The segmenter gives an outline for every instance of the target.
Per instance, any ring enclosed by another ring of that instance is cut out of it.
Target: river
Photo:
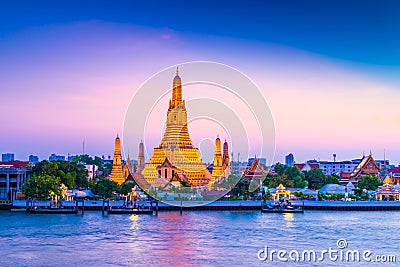
[[[331,258],[326,253],[323,261],[308,260],[300,258],[305,249],[316,251],[318,260],[322,251],[331,248],[339,251],[357,250],[361,254],[367,250],[372,252],[366,260],[384,256],[396,256],[397,263],[385,263],[385,266],[397,266],[400,259],[400,239],[399,230],[400,212],[353,212],[307,211],[303,214],[263,214],[257,211],[237,212],[206,211],[186,212],[160,212],[158,216],[150,215],[110,215],[102,218],[101,212],[87,212],[83,215],[40,215],[0,211],[0,266],[7,266],[172,266],[259,266],[292,265],[297,258],[296,264],[302,266],[345,266],[352,265],[357,266],[371,264],[362,259],[357,263]],[[280,250],[288,252],[279,259],[276,254],[265,259],[266,246],[269,254],[271,250]],[[347,246],[339,249],[337,242],[340,238]]]

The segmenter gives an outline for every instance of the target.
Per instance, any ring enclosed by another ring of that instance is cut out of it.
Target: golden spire
[[[179,70],[177,66],[176,71],[176,76],[180,75],[179,74]]]
[[[121,149],[120,140],[118,134],[115,140],[114,156],[113,161],[112,171],[110,176],[110,180],[117,182],[118,184],[122,184],[124,181],[123,171],[122,166],[122,162]]]

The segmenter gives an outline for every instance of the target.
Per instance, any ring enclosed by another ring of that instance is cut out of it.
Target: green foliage
[[[340,184],[339,177],[336,175],[328,175],[330,176],[326,176],[324,181],[324,185],[327,184]]]
[[[241,178],[238,176],[234,174],[231,174],[227,177],[226,177],[221,181],[217,184],[217,187],[224,189],[229,190],[235,187],[235,186]]]
[[[326,178],[322,170],[320,169],[313,169],[306,172],[305,173],[305,179],[308,183],[308,187],[311,189],[315,189],[313,190],[319,189],[325,184],[325,180]]]
[[[133,182],[129,182],[127,183],[123,183],[120,188],[119,191],[121,194],[126,195],[131,192],[132,192],[132,187],[133,189],[136,185],[137,184]]]
[[[105,198],[109,198],[113,193],[119,189],[119,187],[117,183],[113,181],[106,179],[101,179],[92,187],[92,191],[96,194],[101,196]]]
[[[249,186],[250,182],[247,179],[243,177],[241,178],[239,177],[236,184],[231,190],[231,194],[237,196],[242,196],[246,199],[250,194],[248,188],[249,190]],[[231,177],[231,181],[232,181],[237,178],[237,176],[229,176],[228,179],[229,181],[229,177]]]
[[[103,178],[107,177],[111,174],[112,168],[112,164],[108,163],[106,164],[104,164],[102,168],[100,168],[98,169],[102,171],[102,173],[99,177],[99,178]]]
[[[363,177],[362,177],[360,181],[358,181],[358,187],[362,189],[371,190],[375,190],[379,187],[378,186],[382,185],[382,181],[381,183],[380,179],[373,175],[367,175]]]
[[[263,184],[269,187],[270,188],[275,188],[281,184],[285,186],[285,187],[294,188],[304,188],[307,186],[307,182],[304,179],[304,175],[297,167],[293,166],[287,166],[280,163],[276,163],[274,170],[277,174],[275,175],[268,174],[265,179]]]
[[[34,175],[47,175],[54,176],[59,178],[61,183],[65,184],[68,188],[73,189],[71,188],[79,187],[86,188],[88,185],[88,181],[87,179],[88,173],[84,165],[73,162],[65,161],[51,161],[53,162],[42,161],[35,165],[32,170]]]
[[[95,165],[99,167],[99,168],[102,167],[102,160],[99,156],[98,158],[96,155],[94,159],[88,155],[86,154],[82,155],[75,156],[72,160],[72,162],[79,163]]]
[[[43,174],[41,175],[34,175],[29,179],[27,181],[23,186],[23,191],[26,196],[30,198],[37,199],[45,200],[52,196],[60,196],[62,192],[60,185],[60,179],[53,175],[49,175]]]

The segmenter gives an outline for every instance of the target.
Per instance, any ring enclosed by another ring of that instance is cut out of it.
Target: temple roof
[[[255,157],[252,163],[245,171],[242,176],[242,177],[257,176],[261,176],[267,174],[267,170],[266,172],[263,167],[259,162],[257,158]]]
[[[357,176],[369,166],[370,167],[372,167],[376,169],[376,173],[377,173],[382,170],[381,169],[377,164],[373,158],[371,153],[369,156],[364,156],[359,164],[350,175],[351,177],[355,177]],[[375,171],[374,172],[375,174]]]
[[[375,194],[386,195],[399,194],[399,191],[392,186],[393,185],[387,184],[383,184],[385,185],[379,186],[378,192]]]
[[[164,161],[159,167],[173,167],[172,163],[169,161],[167,157],[166,157]]]
[[[392,185],[394,184],[390,176],[388,175],[384,178],[383,183],[383,184],[387,184]]]

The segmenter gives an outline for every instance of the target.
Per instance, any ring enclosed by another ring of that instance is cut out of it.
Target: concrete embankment
[[[230,211],[228,210],[236,211],[257,210],[261,210],[261,201],[255,201],[238,200],[234,201],[216,201],[212,202],[200,201],[183,201],[182,203],[179,201],[169,201],[168,203],[158,202],[158,205],[154,200],[152,203],[144,201],[136,204],[139,206],[148,207],[151,205],[154,211],[157,207],[158,211],[170,211],[179,210],[190,211],[203,210]],[[320,210],[343,211],[391,211],[400,210],[400,201],[350,201],[346,202],[342,201],[292,201],[292,205],[297,206],[304,206],[304,210]],[[83,204],[85,210],[102,210],[103,205],[103,201],[86,200]],[[13,201],[13,208],[22,208],[26,207],[26,201],[22,200]],[[34,201],[34,204],[41,207],[50,207],[50,201]],[[110,201],[109,204],[112,207],[119,207],[124,205],[124,201],[120,200],[121,201]],[[73,207],[77,204],[73,201],[63,201],[62,204],[65,207]],[[79,208],[82,208],[82,203],[78,203]],[[11,208],[11,206],[7,206],[7,210]]]

